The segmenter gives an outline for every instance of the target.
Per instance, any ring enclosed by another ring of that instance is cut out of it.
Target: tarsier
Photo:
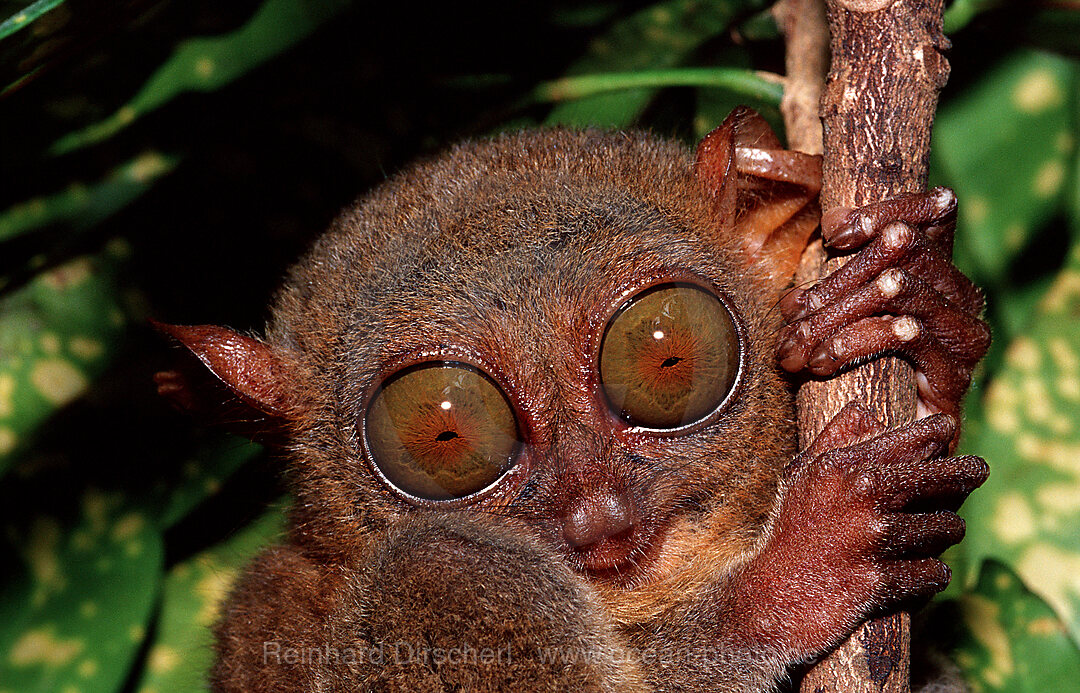
[[[217,691],[335,691],[372,690],[761,691],[772,689],[792,665],[829,650],[867,616],[936,594],[949,581],[949,569],[935,557],[964,534],[956,508],[988,475],[980,458],[948,456],[957,432],[958,403],[989,340],[980,294],[949,260],[957,202],[943,189],[827,214],[820,230],[830,246],[854,254],[845,266],[811,289],[790,287],[800,252],[819,221],[820,159],[785,149],[759,115],[739,108],[690,155],[682,145],[642,133],[554,130],[513,134],[458,146],[389,180],[343,213],[287,278],[263,338],[211,326],[161,326],[199,358],[219,390],[207,397],[182,370],[158,374],[159,389],[188,407],[209,408],[275,440],[285,454],[294,502],[286,543],[264,551],[247,570],[223,609],[211,686]],[[799,374],[824,376],[885,351],[915,364],[922,420],[887,431],[861,406],[847,406],[808,449],[796,454],[792,387]]]

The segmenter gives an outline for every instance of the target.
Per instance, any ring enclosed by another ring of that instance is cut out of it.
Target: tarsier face
[[[559,549],[577,570],[623,587],[652,582],[686,566],[692,536],[709,531],[728,558],[749,547],[770,509],[779,470],[791,448],[787,391],[766,353],[777,328],[773,294],[759,290],[764,280],[744,268],[681,148],[655,140],[553,132],[557,146],[587,150],[590,157],[527,162],[520,155],[532,142],[527,135],[460,150],[391,188],[343,219],[299,268],[280,297],[268,340],[295,358],[295,377],[312,412],[295,435],[304,505],[319,509],[304,524],[338,537],[417,507],[465,508],[517,518]]]
[[[378,385],[358,423],[366,461],[391,491],[418,505],[448,503],[529,513],[532,523],[566,545],[573,563],[591,572],[629,578],[648,556],[651,541],[673,508],[651,508],[657,472],[669,477],[689,462],[648,450],[636,440],[656,441],[687,436],[719,416],[737,381],[741,359],[739,329],[720,296],[702,284],[664,282],[635,293],[610,319],[598,341],[596,329],[580,344],[566,344],[572,363],[560,364],[548,357],[527,367],[534,374],[565,369],[568,379],[557,383],[507,374],[516,364],[479,356],[495,374],[462,360],[424,360],[397,370]],[[551,328],[548,338],[577,340],[580,333],[570,324]],[[527,391],[512,400],[499,383],[513,380]],[[547,392],[542,405],[535,398],[542,387]]]

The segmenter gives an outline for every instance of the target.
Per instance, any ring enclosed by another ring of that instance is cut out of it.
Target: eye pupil
[[[493,484],[512,466],[521,443],[513,410],[503,393],[491,379],[470,365],[451,362],[434,362],[404,369],[385,380],[372,399],[364,418],[364,428],[370,453],[379,472],[391,485],[412,496],[428,500],[449,500],[471,495]]]
[[[735,383],[741,361],[738,332],[730,312],[715,294],[692,284],[664,284],[634,296],[612,319],[605,332],[600,351],[600,372],[603,389],[613,410],[630,424],[653,429],[675,429],[706,417],[720,406]]]

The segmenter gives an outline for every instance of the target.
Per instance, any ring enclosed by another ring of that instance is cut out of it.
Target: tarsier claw
[[[822,216],[822,234],[827,246],[836,251],[856,251],[846,264],[811,288],[791,290],[779,304],[788,325],[780,336],[779,363],[790,372],[804,371],[821,378],[885,352],[908,358],[915,366],[921,416],[934,413],[958,414],[960,400],[969,385],[972,369],[989,347],[990,331],[981,317],[984,302],[981,293],[950,261],[956,216],[956,197],[949,189],[937,188],[928,192],[905,195],[855,209],[837,207]]]

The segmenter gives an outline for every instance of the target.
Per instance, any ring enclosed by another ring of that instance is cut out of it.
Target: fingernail
[[[827,350],[821,350],[808,361],[806,366],[809,371],[819,375],[823,375],[827,373],[830,368],[837,360],[829,354]]]
[[[882,242],[886,248],[894,250],[905,247],[910,244],[914,237],[914,233],[910,227],[902,222],[896,221],[888,224],[882,231]]]
[[[805,361],[797,354],[780,359],[780,364],[783,369],[789,372],[794,373],[802,370],[805,365]]]
[[[854,210],[850,207],[837,207],[825,211],[822,215],[821,220],[822,233],[825,238],[831,238],[840,228],[848,223],[848,218]]]
[[[844,250],[857,245],[862,234],[855,229],[854,225],[847,225],[831,236],[824,240],[824,245],[829,248]]]
[[[780,311],[790,323],[802,318],[805,311],[803,303],[803,298],[806,292],[801,289],[792,289],[780,299]]]
[[[799,330],[802,326],[793,330],[788,328],[789,332],[782,340],[777,351],[782,361],[789,361],[799,357],[796,353],[799,345],[805,338],[800,339]],[[797,367],[802,367],[800,363]]]
[[[893,321],[891,327],[894,336],[902,342],[907,343],[917,338],[920,333],[920,325],[917,319],[910,316],[901,316]]]
[[[935,206],[938,210],[937,215],[941,214],[955,204],[956,200],[955,194],[951,189],[942,187],[934,188],[934,200]]]
[[[901,270],[894,268],[884,271],[876,280],[875,284],[878,290],[884,298],[893,298],[900,293],[903,285],[903,274]]]

